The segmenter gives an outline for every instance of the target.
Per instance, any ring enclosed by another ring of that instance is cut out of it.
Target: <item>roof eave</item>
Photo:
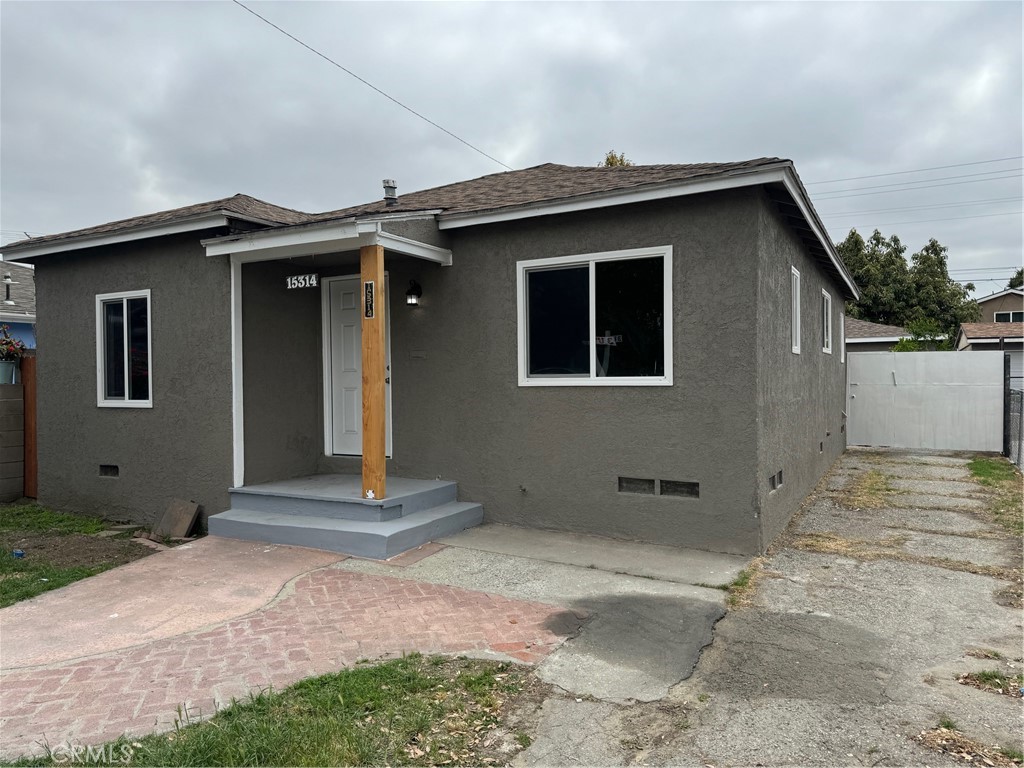
[[[46,242],[35,246],[29,241],[3,250],[4,260],[14,263],[25,262],[43,256],[69,251],[115,244],[150,238],[227,226],[230,219],[268,226],[279,226],[275,222],[259,217],[239,213],[225,209],[215,211],[170,221],[136,227],[110,233],[96,233]]]

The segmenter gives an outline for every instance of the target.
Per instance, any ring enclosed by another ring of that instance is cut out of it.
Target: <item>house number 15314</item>
[[[318,274],[306,274],[308,275],[290,276],[286,277],[286,289],[309,288],[314,288],[318,286]]]

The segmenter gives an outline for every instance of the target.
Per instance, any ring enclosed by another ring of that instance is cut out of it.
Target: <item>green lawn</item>
[[[269,766],[480,765],[506,763],[512,754],[488,751],[483,741],[500,722],[511,698],[519,694],[529,682],[528,671],[514,665],[476,660],[414,655],[372,666],[363,666],[305,680],[281,691],[266,692],[232,704],[207,721],[182,724],[170,733],[120,740],[107,745],[106,754],[131,755],[125,765],[150,766]],[[13,765],[67,765],[67,755],[56,750],[46,757],[20,760]],[[526,733],[510,733],[509,738],[513,751],[530,741]]]
[[[969,462],[968,467],[976,480],[993,491],[993,497],[990,503],[990,510],[995,520],[1012,533],[1021,534],[1024,530],[1024,504],[1022,504],[1022,475],[1013,464],[1003,457],[979,457]]]
[[[36,504],[0,504],[0,608],[66,585],[145,555],[148,551],[121,538],[100,538],[93,535],[105,529],[108,524],[99,518],[58,513]],[[25,551],[24,558],[15,558],[12,553],[16,548]]]

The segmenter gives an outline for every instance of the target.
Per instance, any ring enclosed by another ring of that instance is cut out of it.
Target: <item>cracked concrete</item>
[[[918,745],[912,737],[948,716],[964,734],[985,744],[1021,750],[1022,701],[958,684],[960,673],[1002,666],[1007,673],[1023,668],[1021,610],[1003,607],[993,599],[1008,583],[995,578],[893,559],[862,561],[848,556],[787,548],[784,537],[764,566],[750,607],[731,611],[714,626],[714,642],[703,650],[694,672],[657,701],[623,706],[607,700],[576,700],[561,694],[543,704],[536,742],[516,759],[518,765],[793,765],[952,766],[960,763]],[[969,479],[966,456],[852,450],[840,460],[789,531],[886,543],[895,555],[924,555],[1019,569],[1021,542],[985,518],[986,490]],[[843,493],[867,471],[880,472],[895,489],[881,509],[858,509],[847,503]],[[980,648],[999,652],[1001,660],[972,658],[967,651]],[[907,494],[925,483],[934,484],[927,494]],[[622,676],[638,675],[635,669],[623,663]],[[659,713],[657,707],[673,708],[674,719]]]

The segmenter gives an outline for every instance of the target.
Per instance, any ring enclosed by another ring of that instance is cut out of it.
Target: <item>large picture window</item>
[[[111,294],[104,294],[96,296],[97,363],[98,406],[115,407],[152,407],[151,370],[150,290]]]
[[[519,381],[521,385],[560,386],[599,385],[668,385],[672,384],[671,303],[671,246],[518,262],[519,348]]]

